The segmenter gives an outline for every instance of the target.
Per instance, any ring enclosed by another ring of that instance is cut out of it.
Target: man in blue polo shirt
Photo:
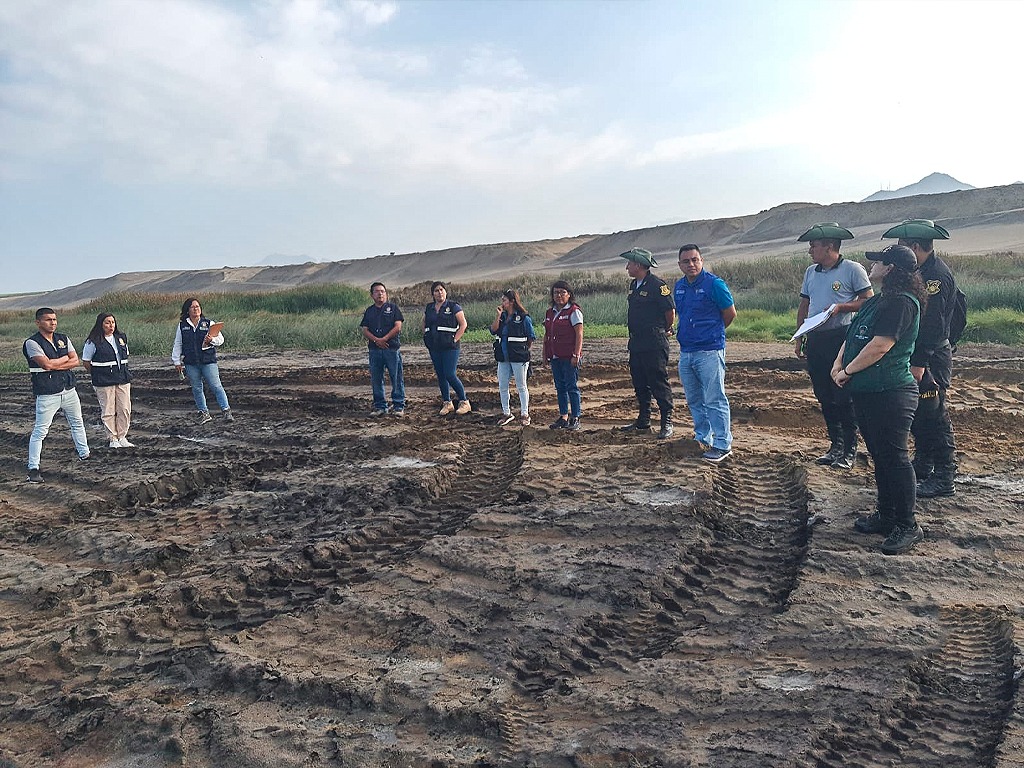
[[[702,455],[706,461],[717,464],[730,455],[732,442],[730,405],[724,389],[725,363],[725,330],[737,315],[732,295],[722,279],[704,269],[700,248],[692,243],[681,246],[677,261],[683,275],[675,284],[674,299],[678,321],[677,338],[680,346],[679,375],[694,424],[695,439],[708,448]]]

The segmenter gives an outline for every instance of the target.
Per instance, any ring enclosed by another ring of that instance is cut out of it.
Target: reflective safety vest
[[[23,345],[23,353],[28,363],[32,382],[33,392],[36,396],[57,394],[75,387],[76,379],[74,372],[70,370],[58,371],[52,371],[35,367],[27,352],[27,341]],[[66,335],[54,332],[52,344],[38,332],[28,339],[34,341],[43,349],[49,359],[60,359],[68,356],[69,340]]]
[[[105,338],[98,343],[91,363],[90,373],[92,381],[94,387],[119,385],[128,383],[132,380],[127,365],[129,351],[125,334],[116,331],[113,342],[118,345],[118,352],[120,356],[120,363],[114,349]]]

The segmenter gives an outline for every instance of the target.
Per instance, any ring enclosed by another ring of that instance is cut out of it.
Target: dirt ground
[[[238,420],[196,426],[189,390],[161,359],[135,361],[133,449],[107,449],[90,385],[80,385],[93,452],[89,462],[77,462],[65,422],[59,416],[44,446],[42,486],[24,482],[33,408],[27,375],[0,376],[0,768],[399,766],[800,766],[1024,767],[1024,696],[1018,686],[1024,659],[1024,358],[1020,349],[974,347],[959,353],[951,404],[961,460],[955,498],[918,502],[927,539],[907,556],[886,557],[851,525],[856,515],[872,510],[875,489],[866,456],[848,473],[813,465],[827,443],[807,378],[787,345],[729,344],[727,381],[736,438],[734,457],[716,468],[700,461],[685,407],[678,408],[676,439],[629,438],[612,430],[635,413],[623,344],[587,342],[582,432],[548,431],[556,410],[549,373],[539,368],[531,379],[533,427],[495,427],[499,393],[488,346],[468,347],[461,368],[475,411],[466,417],[440,419],[433,374],[423,349],[406,349],[407,418],[372,419],[364,351],[223,358],[222,376]]]

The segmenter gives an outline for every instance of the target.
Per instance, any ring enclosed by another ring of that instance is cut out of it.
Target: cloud
[[[440,77],[439,54],[374,49],[361,40],[360,29],[386,26],[399,11],[394,3],[359,2],[339,4],[304,0],[266,4],[250,16],[234,7],[187,0],[141,3],[94,0],[26,10],[10,3],[1,12],[0,52],[9,74],[0,81],[2,172],[5,177],[27,176],[49,163],[82,164],[117,182],[193,181],[242,185],[288,183],[312,176],[346,180],[354,168],[374,179],[371,169],[404,165],[411,171],[444,167],[454,174],[487,177],[502,165],[521,167],[526,158],[518,154],[548,134],[542,125],[567,93],[528,79],[525,68],[509,53],[480,45],[461,61],[457,77]]]

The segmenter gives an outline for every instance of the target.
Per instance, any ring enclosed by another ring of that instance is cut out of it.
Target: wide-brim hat
[[[889,264],[908,272],[912,272],[918,269],[918,265],[916,257],[914,253],[909,247],[900,245],[891,245],[879,251],[873,252],[865,252],[865,257],[869,260],[876,261],[880,261],[884,264]]]
[[[814,240],[822,240],[829,239],[840,240],[853,239],[854,235],[847,229],[839,226],[837,222],[815,224],[798,238],[798,242],[808,242]]]
[[[633,248],[628,251],[620,254],[620,257],[628,261],[632,261],[648,268],[657,267],[658,265],[650,251],[642,248]]]
[[[882,235],[882,239],[915,239],[932,240],[939,239],[944,240],[950,237],[946,229],[930,220],[924,219],[912,219],[903,222],[889,229]]]

